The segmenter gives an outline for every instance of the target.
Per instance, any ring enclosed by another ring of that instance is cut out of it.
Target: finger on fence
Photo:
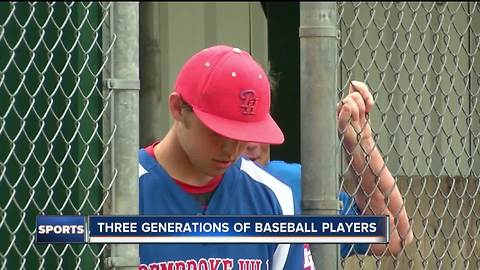
[[[375,106],[370,114],[370,122],[376,143],[399,187],[403,197],[414,235],[414,242],[396,258],[352,256],[342,259],[342,268],[347,269],[444,269],[478,269],[480,250],[476,244],[479,239],[478,219],[479,215],[478,204],[480,184],[479,159],[480,110],[478,104],[480,66],[477,61],[479,48],[480,26],[479,22],[480,8],[477,2],[340,2],[338,6],[338,24],[340,31],[338,69],[338,97],[345,96],[348,92],[350,80],[365,81],[374,95]],[[354,194],[365,191],[348,181],[350,163],[346,162],[340,171],[341,187]]]

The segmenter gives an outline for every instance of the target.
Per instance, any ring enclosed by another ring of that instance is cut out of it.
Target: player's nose
[[[252,158],[256,158],[256,156],[258,156],[260,151],[259,150],[259,144],[257,143],[252,143],[250,142],[246,144],[245,153],[250,159]]]
[[[246,150],[249,151],[254,151],[258,149],[259,148],[259,144],[258,143],[254,143],[250,142],[246,144]]]

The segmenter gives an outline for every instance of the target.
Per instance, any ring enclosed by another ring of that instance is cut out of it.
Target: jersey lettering
[[[220,258],[210,258],[208,259],[202,258],[198,260],[193,259],[184,261],[183,260],[163,262],[157,263],[152,263],[148,265],[144,264],[140,264],[138,267],[138,270],[232,270],[234,266],[234,260],[229,258],[222,259]],[[239,259],[238,261],[239,269],[244,270],[261,270],[262,260],[245,260]]]
[[[212,269],[210,270],[215,270],[219,269],[219,266],[222,260],[219,258],[212,258],[208,259],[208,261],[210,266],[209,270]]]
[[[186,262],[184,261],[176,261],[175,264],[175,270],[186,270]]]
[[[201,258],[198,262],[198,270],[210,270],[209,265],[206,259],[205,258]]]
[[[155,263],[151,263],[153,264],[149,264],[149,268],[152,270],[160,270],[160,268],[159,264]]]
[[[160,269],[163,270],[173,270],[174,268],[174,262],[172,261],[170,261],[166,263],[164,262],[160,264]],[[153,270],[152,268],[151,270]]]
[[[185,269],[190,270],[198,270],[198,265],[196,260],[189,260],[186,262],[187,268]]]
[[[238,269],[241,270],[261,270],[261,266],[262,262],[261,260],[247,260],[239,259],[238,262]]]
[[[223,266],[223,270],[229,270],[233,269],[233,259],[222,259]]]

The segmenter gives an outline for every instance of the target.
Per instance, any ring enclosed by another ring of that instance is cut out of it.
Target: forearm
[[[388,246],[384,245],[372,245],[372,250],[374,254],[386,251],[393,254],[397,254],[407,244],[413,239],[413,235],[411,231],[408,217],[406,213],[403,200],[395,181],[374,142],[371,128],[368,121],[368,113],[371,112],[374,105],[374,99],[365,83],[356,81],[352,81],[349,86],[349,93],[346,97],[342,99],[337,108],[337,118],[339,134],[343,136],[342,143],[347,153],[347,160],[349,164],[349,170],[357,185],[355,196],[355,201],[364,214],[387,215],[391,216],[391,240]]]
[[[396,215],[400,214],[401,211],[405,211],[402,197],[394,179],[386,165],[378,149],[374,144],[369,144],[371,145],[362,149],[358,148],[352,155],[351,169],[353,170],[352,174],[357,181],[365,195],[372,198],[376,198],[373,202],[383,204],[379,206],[386,205],[391,212]]]
[[[379,151],[375,145],[372,143],[365,146],[361,149],[358,147],[351,156],[351,172],[359,187],[358,191],[355,197],[356,202],[359,208],[363,210],[366,214],[383,215],[390,215],[392,223],[392,228],[401,240],[407,239],[408,243],[413,236],[410,227],[407,214],[405,208],[403,199],[394,179],[387,167]],[[394,233],[391,238],[397,237]]]

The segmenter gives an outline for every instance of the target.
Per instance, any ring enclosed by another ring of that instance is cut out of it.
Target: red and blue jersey
[[[291,188],[266,172],[250,161],[240,158],[229,168],[225,172],[222,179],[213,193],[206,207],[197,200],[173,180],[156,160],[142,148],[139,153],[139,165],[140,197],[139,206],[141,215],[294,215],[294,206]],[[310,269],[311,258],[305,259],[304,244],[140,244],[140,269],[179,270],[205,269],[212,270],[239,269],[251,270]]]

